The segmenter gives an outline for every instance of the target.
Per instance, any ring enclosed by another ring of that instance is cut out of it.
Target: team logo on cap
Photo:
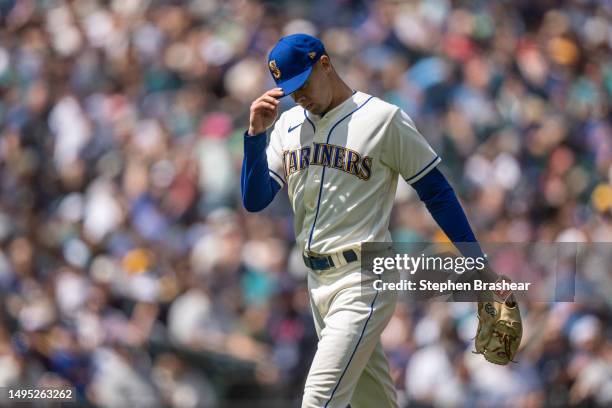
[[[309,52],[308,55],[310,58],[310,59],[314,59],[316,55],[316,52],[312,51],[314,52]]]
[[[269,67],[275,79],[279,79],[281,76],[281,72],[277,66],[275,60],[271,60],[269,63]]]

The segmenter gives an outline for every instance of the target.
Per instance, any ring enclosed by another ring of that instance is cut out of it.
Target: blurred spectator
[[[609,2],[591,0],[470,2],[441,0],[269,2],[252,0],[112,1],[0,1],[0,386],[74,385],[80,401],[101,406],[217,407],[235,400],[239,406],[285,406],[299,399],[316,342],[304,279],[306,271],[296,252],[289,206],[282,192],[266,212],[246,216],[238,197],[243,134],[251,100],[273,85],[265,64],[266,54],[280,36],[299,31],[321,36],[334,63],[353,87],[395,103],[408,112],[443,159],[442,170],[450,177],[481,242],[599,242],[605,254],[612,239],[612,8]],[[448,304],[399,306],[382,339],[403,401],[426,406],[609,406],[612,402],[611,288],[605,266],[588,264],[585,272],[604,301],[594,305],[525,303],[525,338],[519,366],[495,367],[470,354],[474,327],[473,308]],[[444,238],[411,189],[400,182],[391,228],[396,241],[440,240]],[[286,97],[281,108],[292,106]]]

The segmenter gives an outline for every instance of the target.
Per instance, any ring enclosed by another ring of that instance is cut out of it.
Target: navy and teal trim
[[[378,296],[378,295],[381,292],[377,291],[371,303],[369,313],[359,337],[357,342],[345,367],[342,373],[333,389],[329,399],[328,400],[323,408],[327,408],[334,396],[336,391],[338,388],[342,379],[346,372],[357,350],[361,341],[362,341],[364,335],[368,324],[373,314],[374,310],[374,305]]]
[[[439,156],[437,156],[432,160],[427,164],[427,165],[414,175],[404,180],[407,181],[405,182],[412,183],[418,180],[420,176],[434,168],[441,160]]]
[[[309,122],[313,129],[313,132],[316,132],[316,128],[314,124],[310,118],[308,117],[307,112],[304,108],[303,112],[304,112],[305,119]]]
[[[307,248],[310,250],[312,239],[320,208],[322,194],[322,190],[324,183],[324,179],[325,175],[326,167],[323,167],[318,198],[316,210],[315,215],[309,236]],[[367,100],[352,111],[344,116],[333,125],[330,130],[325,143],[329,143],[330,138],[333,131],[340,123],[360,109],[368,103],[374,96],[370,96]]]

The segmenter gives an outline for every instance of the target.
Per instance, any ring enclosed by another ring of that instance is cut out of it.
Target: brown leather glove
[[[520,312],[518,305],[511,296],[511,294],[502,292],[493,292],[491,301],[478,302],[478,316],[479,322],[475,339],[475,354],[483,354],[486,360],[494,364],[506,365],[509,361],[513,361],[521,342],[522,334],[522,324]],[[503,275],[499,280],[509,281],[511,280]]]

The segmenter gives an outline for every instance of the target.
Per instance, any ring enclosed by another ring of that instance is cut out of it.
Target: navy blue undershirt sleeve
[[[269,170],[266,153],[266,134],[262,133],[254,136],[248,136],[245,131],[244,140],[244,155],[241,174],[241,181],[242,201],[244,206],[248,211],[253,212],[261,211],[268,205],[269,205],[281,187],[269,174]]]
[[[470,226],[466,216],[452,188],[443,174],[435,167],[419,180],[412,185],[416,190],[421,201],[425,203],[426,207],[434,219],[450,240],[454,243],[464,256],[483,256],[482,251]],[[468,245],[457,245],[457,243],[476,243]]]

